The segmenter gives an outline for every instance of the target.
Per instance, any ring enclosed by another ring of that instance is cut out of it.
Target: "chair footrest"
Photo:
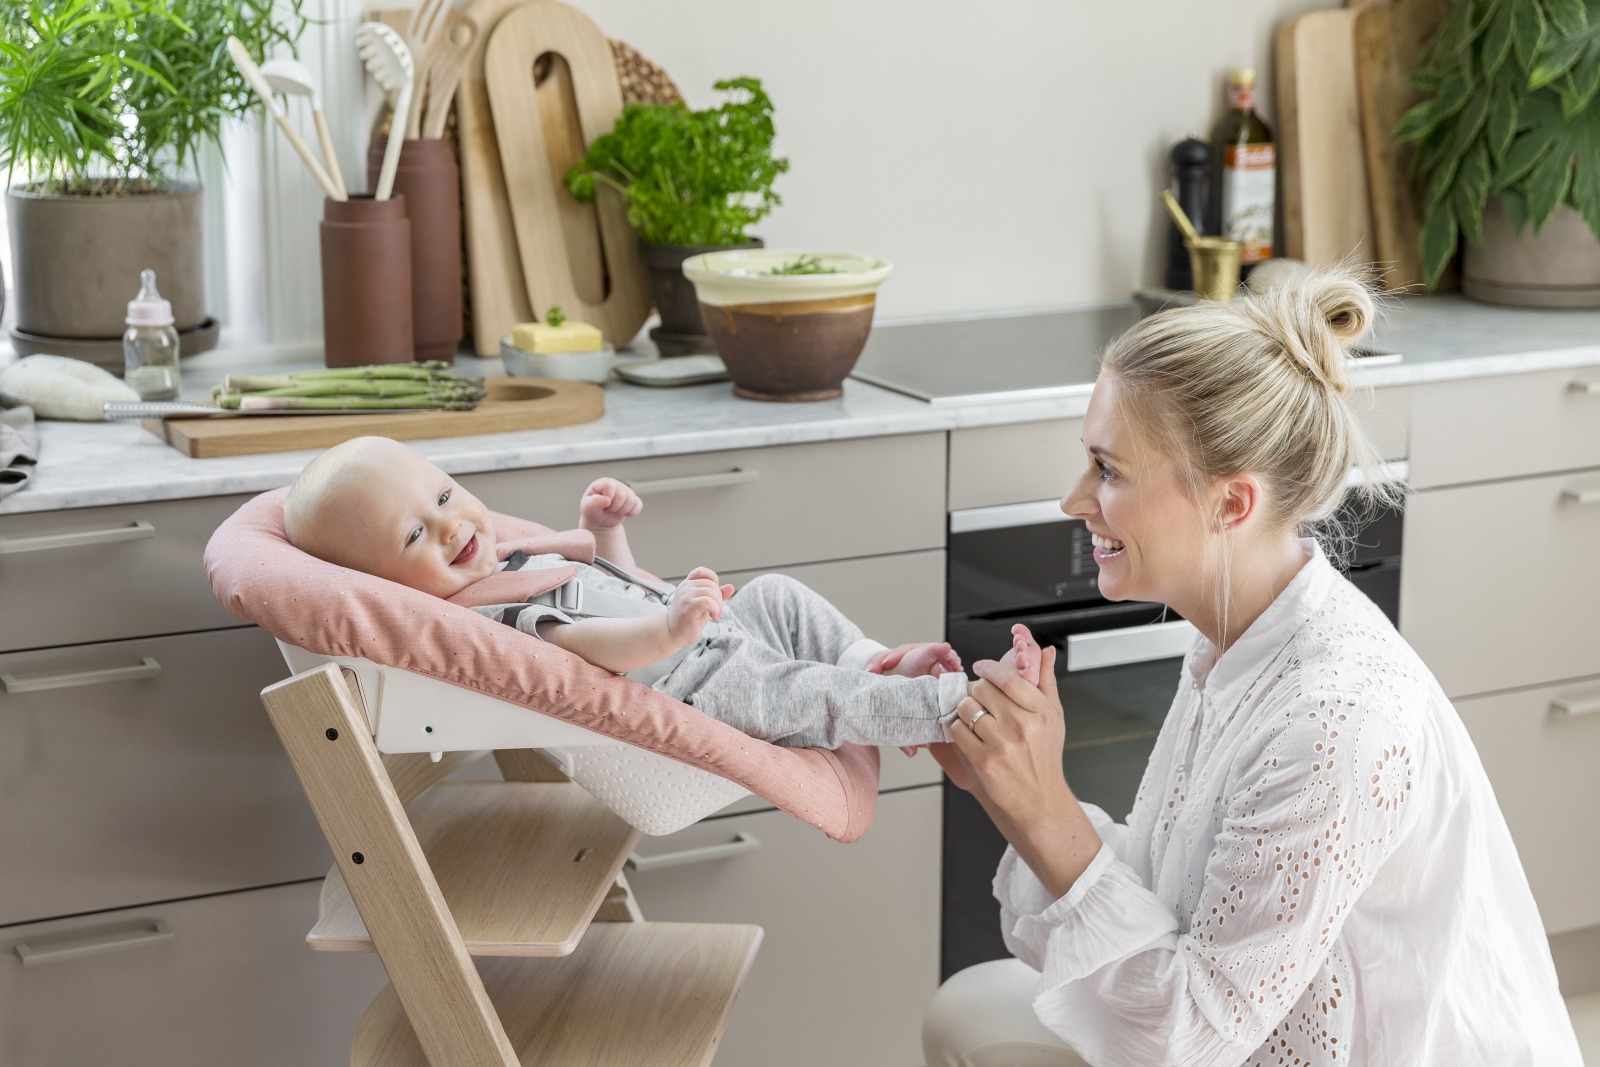
[[[639,833],[572,782],[440,782],[412,801],[407,810],[419,841],[469,953],[475,956],[562,956],[573,952],[613,884]],[[374,952],[374,946],[338,869],[332,869],[324,885],[321,916],[306,939],[314,950]]]
[[[620,923],[593,926],[575,953],[565,959],[490,959],[477,963],[484,985],[520,1063],[526,1067],[688,1067],[708,1064],[763,935],[760,927],[734,924]],[[365,1012],[352,1047],[351,1067],[429,1067],[394,989],[384,989]]]

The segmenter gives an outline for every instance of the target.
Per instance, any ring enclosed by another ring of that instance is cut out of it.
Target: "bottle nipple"
[[[129,302],[125,323],[134,326],[170,326],[174,321],[170,301],[162,298],[157,289],[155,270],[146,269],[141,272],[141,290],[133,300]]]

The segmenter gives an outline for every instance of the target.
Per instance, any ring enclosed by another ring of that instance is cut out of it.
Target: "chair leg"
[[[368,718],[336,666],[327,663],[263,690],[261,698],[303,787],[416,1037],[432,1067],[517,1067],[518,1059],[469,955],[368,730]]]
[[[644,917],[636,899],[624,875],[619,871],[614,885],[595,914],[593,921],[604,922],[644,922]]]

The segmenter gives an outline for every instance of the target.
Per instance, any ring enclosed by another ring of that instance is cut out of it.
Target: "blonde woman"
[[[1425,666],[1377,608],[1336,572],[1305,529],[1337,508],[1350,470],[1375,466],[1350,404],[1346,348],[1366,331],[1375,309],[1367,289],[1352,275],[1322,273],[1246,301],[1171,310],[1141,321],[1106,352],[1082,435],[1092,466],[1061,504],[1092,531],[1104,597],[1165,603],[1199,629],[1126,825],[1077,800],[1061,769],[1066,718],[1054,687],[1054,648],[1046,650],[1038,689],[1001,664],[985,663],[941,759],[954,781],[973,792],[1011,844],[994,879],[1007,944],[1018,959],[979,965],[950,978],[930,1006],[924,1033],[929,1067],[1233,1065],[1581,1067],[1537,909],[1489,782],[1463,724]]]

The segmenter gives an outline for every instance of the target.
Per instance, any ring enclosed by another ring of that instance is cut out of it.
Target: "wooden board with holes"
[[[486,381],[488,396],[470,411],[432,411],[416,412],[246,416],[148,420],[142,425],[191,458],[210,458],[281,451],[324,448],[367,434],[407,440],[529,430],[579,423],[599,418],[604,412],[604,389],[586,382],[528,378],[499,378]]]
[[[611,130],[623,106],[611,46],[598,27],[581,12],[555,0],[533,0],[504,13],[490,35],[484,57],[484,73],[517,250],[530,304],[537,315],[550,305],[559,305],[568,317],[593,323],[618,348],[631,342],[650,312],[651,294],[637,239],[620,196],[603,189],[592,216],[576,213],[564,204],[571,199],[560,179],[585,146]],[[535,80],[535,64],[548,53],[551,72],[541,87]]]
[[[1347,8],[1311,12],[1279,24],[1276,45],[1279,163],[1282,188],[1285,254],[1316,267],[1329,267],[1350,259],[1361,265],[1372,260],[1374,248],[1355,70],[1354,24],[1359,9]]]
[[[1355,48],[1359,107],[1364,136],[1366,168],[1373,220],[1374,253],[1389,291],[1420,287],[1424,278],[1419,244],[1424,193],[1411,176],[1412,145],[1396,143],[1391,136],[1402,115],[1421,98],[1411,82],[1424,45],[1448,12],[1451,0],[1382,0],[1364,5],[1355,16]]]

